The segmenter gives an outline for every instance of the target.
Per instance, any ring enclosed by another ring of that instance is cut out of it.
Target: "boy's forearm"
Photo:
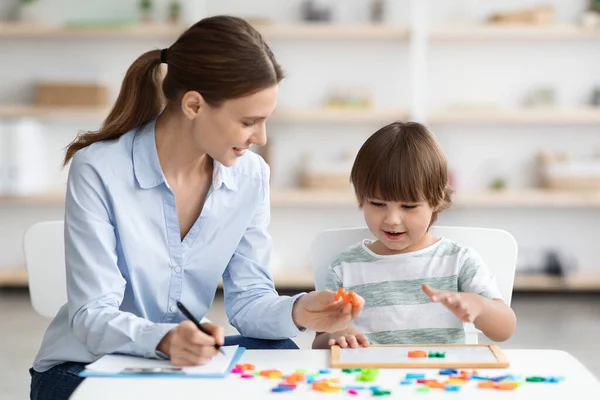
[[[312,349],[327,349],[330,347],[328,343],[330,338],[329,334],[325,333],[317,333],[314,340],[312,345]]]
[[[474,321],[475,326],[480,330],[491,340],[497,342],[501,342],[510,338],[514,333],[516,326],[516,317],[512,309],[501,300],[491,300],[473,293],[474,296],[478,296],[481,301],[482,311],[478,317]]]

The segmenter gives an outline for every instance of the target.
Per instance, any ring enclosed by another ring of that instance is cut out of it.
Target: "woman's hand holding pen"
[[[223,328],[212,323],[208,322],[201,325],[211,334],[208,335],[199,330],[192,321],[183,321],[175,328],[168,332],[158,345],[156,349],[169,356],[172,364],[176,366],[191,366],[204,364],[210,360],[219,352],[214,345],[224,345],[224,332]]]

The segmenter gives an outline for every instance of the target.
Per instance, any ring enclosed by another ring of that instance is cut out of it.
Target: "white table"
[[[382,369],[376,382],[371,384],[355,381],[355,374],[345,374],[338,370],[333,370],[332,376],[339,376],[343,378],[342,384],[361,386],[378,385],[383,390],[390,390],[393,395],[380,398],[451,399],[589,399],[600,397],[600,382],[576,359],[566,352],[554,350],[503,350],[511,364],[511,368],[498,370],[486,369],[478,370],[481,375],[497,376],[510,374],[525,376],[563,376],[566,380],[558,384],[546,383],[527,383],[512,392],[476,388],[474,382],[470,382],[458,393],[446,392],[439,389],[433,389],[427,393],[416,392],[417,385],[401,386],[400,383],[406,372],[426,372],[428,377],[438,377],[438,370],[418,370]],[[356,397],[343,393],[332,394],[312,391],[310,385],[302,384],[293,392],[273,393],[269,390],[280,382],[260,377],[252,379],[242,379],[235,373],[225,379],[97,378],[86,378],[70,399],[76,400],[135,399],[151,400],[192,399],[196,400],[214,398],[221,400],[236,399],[262,399],[272,396],[279,399],[374,398],[370,391],[361,392]],[[302,368],[314,373],[329,366],[329,352],[325,350],[273,350],[269,351],[247,350],[240,362],[254,364],[258,370],[277,369],[286,374]]]

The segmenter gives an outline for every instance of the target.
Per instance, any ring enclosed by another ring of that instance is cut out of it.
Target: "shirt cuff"
[[[169,359],[164,353],[158,352],[157,347],[160,342],[169,331],[175,328],[179,324],[160,323],[162,324],[155,324],[149,327],[141,339],[142,343],[143,343],[146,350],[145,353],[145,357],[148,358]]]
[[[303,292],[292,297],[290,312],[291,322],[292,327],[293,325],[293,330],[295,330],[294,334],[289,337],[294,337],[298,335],[300,333],[305,332],[308,330],[304,327],[299,327],[294,323],[293,318],[293,308],[296,303],[300,298],[306,294],[306,293]]]

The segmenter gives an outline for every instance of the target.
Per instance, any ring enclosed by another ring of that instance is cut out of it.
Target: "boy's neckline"
[[[368,245],[375,242],[377,240],[367,239],[363,239],[361,243],[361,248],[369,254],[375,257],[380,258],[401,258],[408,257],[420,254],[431,250],[437,247],[445,238],[437,238],[435,242],[423,248],[413,251],[405,253],[391,254],[387,255],[383,255],[376,253],[369,248]]]

